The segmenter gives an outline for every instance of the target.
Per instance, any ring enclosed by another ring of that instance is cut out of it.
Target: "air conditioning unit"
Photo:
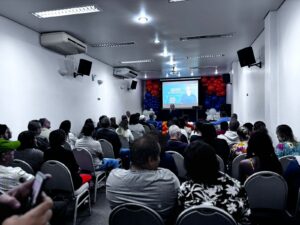
[[[45,33],[41,34],[40,41],[41,39],[41,45],[46,48],[64,55],[71,55],[75,54],[86,53],[87,49],[87,45],[82,42],[79,40],[64,32],[54,32],[50,33]]]
[[[138,72],[135,71],[129,68],[125,67],[121,68],[114,68],[113,73],[113,75],[119,78],[124,79],[132,79],[137,77],[138,76]]]

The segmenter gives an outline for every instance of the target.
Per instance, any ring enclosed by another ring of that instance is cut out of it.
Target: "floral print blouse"
[[[281,142],[283,143],[279,143],[276,147],[275,152],[278,157],[281,157],[289,155],[294,155],[292,156],[300,155],[300,145],[299,143],[285,142]]]
[[[207,185],[196,183],[191,180],[185,182],[181,185],[180,190],[178,196],[179,203],[184,206],[184,209],[197,205],[209,205],[217,207],[222,209],[229,213],[238,223],[243,224],[250,224],[249,218],[250,214],[250,210],[247,196],[245,191],[240,182],[236,180],[225,174],[222,174],[217,180],[217,184],[211,185]]]

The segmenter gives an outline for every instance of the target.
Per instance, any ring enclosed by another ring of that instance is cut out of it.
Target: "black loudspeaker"
[[[131,88],[130,86],[131,89],[136,89],[137,85],[137,81],[135,81],[133,80],[131,84]]]
[[[85,75],[89,76],[90,74],[91,69],[92,65],[92,62],[84,59],[80,59],[80,60],[77,73],[81,75]]]
[[[224,74],[222,75],[223,81],[225,84],[231,83],[230,82],[230,74],[226,73],[228,74]]]
[[[252,47],[248,47],[243,49],[242,49],[237,52],[241,68],[242,67],[243,67],[251,65],[256,63],[256,62],[253,51]]]

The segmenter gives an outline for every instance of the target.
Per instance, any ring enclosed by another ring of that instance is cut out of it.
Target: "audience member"
[[[59,129],[63,130],[66,134],[66,141],[69,145],[72,148],[70,149],[74,149],[76,140],[77,140],[77,137],[72,133],[71,132],[71,121],[67,120],[63,120],[65,121],[62,121],[59,127]]]
[[[202,142],[198,141],[191,143],[189,147],[187,148],[184,162],[189,180],[185,182],[181,185],[178,197],[180,203],[184,209],[197,205],[201,205],[201,204],[214,206],[222,209],[228,212],[236,220],[238,224],[250,224],[249,218],[250,214],[250,210],[246,193],[244,189],[238,181],[223,173],[219,173],[219,164],[215,152],[212,147]]]
[[[262,121],[256,121],[253,126],[253,132],[263,132],[268,133],[268,131],[266,127],[266,124]]]
[[[46,152],[49,146],[49,142],[48,142],[47,138],[40,136],[41,132],[41,125],[39,121],[37,120],[33,120],[28,123],[28,131],[30,131],[34,132],[37,142],[37,148],[44,152]]]
[[[116,132],[109,129],[110,125],[110,121],[108,117],[103,117],[100,124],[101,126],[101,128],[97,130],[96,136],[96,140],[103,139],[104,139],[111,143],[113,147],[114,154],[116,158],[120,158],[119,157],[121,145],[122,147],[121,142],[117,133]]]
[[[45,152],[44,155],[44,161],[53,160],[59,161],[60,162],[64,164],[69,170],[70,171],[73,182],[74,187],[75,191],[77,189],[84,183],[82,178],[79,173],[79,167],[76,161],[72,151],[67,150],[62,147],[66,139],[66,135],[64,131],[59,129],[60,130],[55,130],[50,133],[49,137],[50,147],[49,151]]]
[[[31,131],[24,131],[19,134],[18,139],[19,140],[21,144],[19,148],[14,153],[14,158],[22,160],[28,163],[36,173],[39,170],[41,166],[44,161],[44,153],[38,149],[36,144],[37,142],[36,138],[33,132]]]
[[[134,140],[134,138],[128,126],[128,123],[127,118],[126,120],[122,120],[119,125],[119,126],[116,130],[116,132],[119,136],[120,140],[122,144],[122,148],[129,148],[129,143],[132,143]],[[122,141],[123,140],[125,141]]]
[[[238,128],[237,132],[240,142],[237,142],[239,143],[233,145],[231,149],[230,158],[232,160],[237,156],[241,154],[247,153],[247,151],[248,141],[250,137],[249,132],[247,128],[243,126],[242,126]]]
[[[108,170],[112,168],[118,168],[119,166],[119,161],[115,159],[105,158],[103,158],[103,154],[101,146],[99,141],[94,140],[91,136],[94,130],[94,125],[92,124],[86,124],[82,129],[83,137],[77,140],[75,144],[76,149],[77,148],[84,148],[88,150],[91,154],[93,158],[93,163],[96,171],[97,170]]]
[[[198,120],[195,124],[195,128],[191,133],[190,138],[190,142],[202,140],[202,134],[201,132],[203,123],[199,121]]]
[[[150,111],[149,118],[146,122],[149,124],[151,124],[156,128],[157,127],[157,123],[155,119],[155,117],[156,117],[154,112],[152,111],[151,113]]]
[[[217,130],[217,135],[221,135],[226,133],[227,130],[228,132],[228,126],[229,128],[228,122],[224,122],[226,121],[220,123],[220,128],[221,129]]]
[[[22,203],[27,201],[32,191],[33,180],[25,183],[17,187],[12,189],[6,193],[0,194],[0,224],[5,225],[42,225],[49,224],[49,221],[52,215],[52,208],[53,204],[52,200],[43,193],[43,197],[42,202],[33,208],[28,211],[24,211],[23,206],[22,208]],[[20,215],[21,211],[23,213]]]
[[[148,132],[150,132],[151,128],[150,126],[146,121],[146,116],[144,115],[140,115],[139,118],[139,123],[142,124],[144,128],[146,133]],[[147,129],[147,132],[146,131]]]
[[[175,107],[175,104],[170,104],[170,106],[168,114],[168,120],[173,120],[175,118],[179,118],[180,114],[179,109],[178,111]]]
[[[261,171],[271,171],[282,175],[282,168],[280,163],[275,153],[271,138],[266,132],[262,131],[263,132],[254,132],[251,136],[248,142],[247,155],[247,159],[241,161],[239,167],[240,181],[244,182],[248,177],[254,173]]]
[[[138,139],[138,138],[143,136],[145,134],[145,130],[143,126],[139,122],[139,114],[133,114],[130,116],[129,123],[129,128],[131,131],[134,137],[134,139]]]
[[[41,127],[41,131],[40,136],[46,138],[49,142],[49,135],[51,131],[50,132],[51,125],[50,121],[46,118],[42,118],[38,121],[40,122],[42,129]]]
[[[95,126],[94,123],[94,121],[90,118],[89,118],[85,120],[83,127],[88,124],[93,124],[91,125]],[[94,137],[95,139],[97,129],[101,129],[97,127],[99,126],[100,128],[100,123],[99,121],[96,128],[93,132],[92,137]],[[81,138],[83,136],[82,131],[81,129],[80,135],[79,133],[78,138]],[[102,118],[102,117],[103,116],[99,117]]]
[[[166,149],[168,151],[175,151],[179,153],[184,156],[184,151],[188,144],[184,142],[181,141],[181,135],[182,137],[181,129],[176,125],[171,125],[169,128],[169,134],[170,138],[167,142]]]
[[[7,126],[8,125],[2,124],[0,124],[0,138],[7,139],[5,140],[10,140],[12,138],[12,134],[10,130]]]
[[[217,137],[216,131],[214,126],[211,124],[203,124],[202,127],[202,140],[206,143],[213,147],[217,155],[219,155],[223,160],[225,165],[227,165],[230,151],[230,149],[226,141]]]
[[[289,155],[300,155],[300,146],[299,142],[296,141],[292,130],[288,125],[282,124],[284,125],[279,125],[276,130],[277,137],[279,142],[280,142],[276,147],[276,155],[279,157],[281,157]]]
[[[249,135],[250,137],[253,132],[253,124],[249,122],[248,122],[243,125],[243,126],[247,128],[249,132]]]
[[[159,162],[160,149],[159,145],[155,139],[148,135],[146,135],[136,140],[135,140],[131,149],[131,158],[132,164],[130,170],[118,169],[112,170],[107,179],[106,186],[106,196],[112,208],[124,203],[139,203],[147,206],[158,212],[166,221],[172,213],[177,201],[177,195],[179,187],[179,181],[175,175],[170,171],[168,169],[158,168]]]
[[[126,115],[128,122],[130,119],[131,115],[130,111],[126,111]]]
[[[184,143],[188,143],[188,140],[189,136],[186,130],[185,129],[186,122],[184,118],[185,117],[181,117],[178,119],[178,123],[177,125],[180,129],[182,135],[184,135],[184,137],[181,137],[181,141],[186,142]]]
[[[223,122],[224,122],[228,123],[231,119],[232,118],[228,117],[226,112],[225,111],[221,111],[220,114],[220,119],[216,121],[211,122],[211,124],[216,125],[218,125],[222,123]]]
[[[116,122],[116,117],[110,117],[110,129],[111,129],[115,131],[118,127],[118,126]]]
[[[0,138],[0,190],[5,192],[11,190],[11,189],[16,187],[22,183],[29,180],[33,179],[35,177],[32,175],[27,173],[19,167],[11,167],[11,165],[14,159],[14,151],[19,147],[21,143],[18,141],[11,141]]]
[[[218,135],[218,138],[223,139],[227,141],[228,145],[230,148],[235,144],[239,142],[239,138],[237,134],[237,129],[238,129],[240,124],[239,123],[237,120],[231,120],[229,124],[229,130],[225,132],[226,133],[222,135]]]

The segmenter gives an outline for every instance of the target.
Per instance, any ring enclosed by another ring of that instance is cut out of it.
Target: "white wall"
[[[27,28],[0,16],[0,66],[1,70],[0,75],[1,84],[0,105],[0,122],[8,125],[11,129],[13,133],[13,138],[17,138],[18,133],[27,129],[28,120],[46,117],[51,121],[53,129],[57,129],[61,121],[67,119],[71,120],[73,132],[78,133],[83,123],[86,118],[91,118],[95,121],[98,121],[99,116],[103,114],[119,118],[127,110],[134,112],[141,112],[142,90],[141,82],[138,82],[137,90],[127,91],[127,81],[117,79],[113,77],[111,67],[97,60],[91,58],[86,55],[75,56],[77,62],[79,57],[87,59],[93,62],[91,73],[97,75],[96,80],[102,80],[104,84],[100,85],[87,76],[74,78],[71,76],[61,76],[58,72],[64,60],[64,56],[55,53],[41,47],[39,43],[39,34]]]
[[[261,69],[257,67],[250,67],[252,68],[245,67],[241,68],[239,62],[233,62],[232,67],[233,74],[232,75],[232,87],[233,95],[232,112],[238,114],[239,120],[242,124],[248,122],[253,123],[258,120],[265,120],[265,111],[264,107],[265,103],[264,90],[264,74],[265,72],[264,65]],[[264,31],[256,40],[252,46],[254,53],[257,62],[264,60]]]

